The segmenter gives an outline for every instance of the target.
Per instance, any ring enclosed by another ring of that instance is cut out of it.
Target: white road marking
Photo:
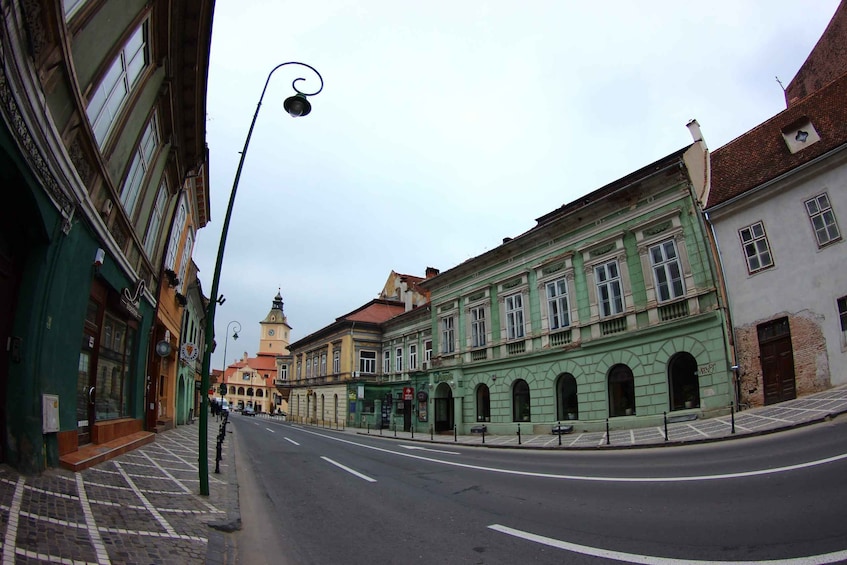
[[[287,437],[284,438],[284,439],[293,444],[297,446],[299,446],[301,445],[297,442]]]
[[[417,446],[404,445],[400,445],[400,447],[411,450],[421,450],[423,451],[439,453],[455,455],[460,455],[460,453],[456,452],[443,450],[433,449]]]
[[[369,482],[378,482],[374,479],[356,471],[329,458],[322,455],[321,459],[322,459],[362,479]]]
[[[275,433],[275,430],[266,427],[266,430],[272,433]]]
[[[572,475],[532,472],[481,466],[401,452],[364,444],[304,429],[303,432],[343,443],[389,454],[450,466],[504,474],[510,475],[567,480],[575,480],[599,482],[623,482],[642,483],[683,482],[743,478],[773,474],[813,467],[847,459],[847,454],[842,454],[826,458],[788,466],[742,472],[709,475],[687,476],[653,477],[626,477],[604,476]]]
[[[487,527],[493,530],[509,535],[548,546],[586,555],[619,561],[650,565],[795,565],[812,565],[836,563],[847,559],[847,551],[844,550],[825,554],[794,558],[757,561],[715,561],[666,558],[615,551],[576,544],[523,531],[496,524]]]

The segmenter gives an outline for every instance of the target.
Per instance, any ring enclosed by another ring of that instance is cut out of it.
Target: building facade
[[[211,0],[186,3],[134,0],[54,0],[45,2],[3,1],[0,43],[4,64],[0,72],[0,162],[8,201],[0,219],[0,272],[0,332],[10,348],[0,355],[0,420],[3,461],[25,472],[37,472],[73,457],[83,446],[136,436],[145,428],[148,365],[161,294],[162,276],[170,227],[181,197],[198,206],[195,227],[203,224],[208,213],[208,191],[204,177],[200,187],[189,179],[206,176],[205,97],[213,4]]]
[[[556,421],[570,421],[583,430],[639,426],[660,424],[666,412],[703,418],[728,412],[734,399],[727,327],[700,202],[707,185],[708,152],[696,127],[694,144],[537,219],[537,226],[516,238],[506,238],[502,245],[421,283],[431,298],[432,353],[424,371],[413,375],[412,398],[427,398],[426,421],[421,421],[420,430],[467,432],[483,423],[491,433],[515,433],[517,423],[525,432],[548,433]]]
[[[787,109],[716,150],[712,156],[712,181],[707,210],[714,227],[728,293],[738,360],[740,401],[749,405],[768,405],[847,383],[847,276],[841,266],[847,258],[842,229],[847,206],[847,53],[847,9],[842,3],[820,41],[786,91]]]

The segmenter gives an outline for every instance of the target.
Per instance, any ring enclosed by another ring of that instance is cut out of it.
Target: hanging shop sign
[[[199,354],[199,350],[195,344],[187,342],[181,346],[180,353],[181,359],[185,361],[192,362],[197,359]]]
[[[406,401],[410,401],[414,399],[414,388],[412,387],[403,387],[403,400]]]
[[[124,288],[120,298],[121,304],[127,311],[131,315],[138,320],[142,319],[139,311],[140,299],[145,289],[145,284],[144,280],[139,279],[134,291],[132,291],[128,288]]]

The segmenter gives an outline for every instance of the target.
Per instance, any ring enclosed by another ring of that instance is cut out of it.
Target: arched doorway
[[[515,381],[512,388],[513,406],[513,420],[517,422],[529,422],[531,418],[530,388],[526,381],[520,379]]]
[[[700,408],[699,378],[697,372],[697,364],[695,358],[686,351],[673,356],[668,363],[668,372],[670,399],[670,411],[685,409]]]
[[[434,398],[434,426],[436,432],[452,430],[454,426],[454,412],[452,390],[448,384],[442,382],[436,387]]]
[[[485,384],[481,384],[477,387],[476,394],[476,418],[477,422],[490,422],[490,394],[489,387]]]
[[[635,415],[636,413],[634,382],[634,376],[630,368],[623,364],[619,364],[612,367],[609,373],[608,380],[609,406],[609,411],[610,417],[626,416]]]
[[[559,376],[556,387],[557,393],[557,418],[560,420],[579,420],[579,412],[577,386],[574,376],[569,373],[564,373]]]

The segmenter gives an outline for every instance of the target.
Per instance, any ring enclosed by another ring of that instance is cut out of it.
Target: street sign
[[[412,387],[403,387],[403,400],[406,401],[410,401],[414,399],[414,388]]]

